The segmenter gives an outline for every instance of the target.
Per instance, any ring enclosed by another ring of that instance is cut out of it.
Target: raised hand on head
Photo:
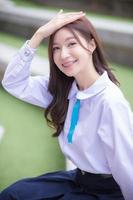
[[[34,48],[37,48],[43,39],[49,36],[57,30],[65,25],[85,16],[85,13],[81,11],[79,12],[70,12],[64,13],[63,10],[60,10],[57,14],[57,15],[52,18],[49,22],[39,28],[35,33],[29,42],[29,45]]]

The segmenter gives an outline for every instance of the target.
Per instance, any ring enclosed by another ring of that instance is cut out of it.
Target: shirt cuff
[[[38,49],[31,48],[28,44],[29,40],[27,40],[24,44],[19,51],[19,54],[22,60],[26,62],[29,61],[31,61],[33,58],[37,50]]]

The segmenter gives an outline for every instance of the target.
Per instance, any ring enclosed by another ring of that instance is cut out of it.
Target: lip
[[[62,66],[65,67],[69,67],[75,63],[76,62],[78,61],[76,60],[72,60],[62,63]]]

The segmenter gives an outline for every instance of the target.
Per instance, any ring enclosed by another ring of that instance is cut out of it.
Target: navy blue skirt
[[[115,181],[112,176],[96,175],[97,174],[85,173],[78,169],[74,169],[76,170],[66,171],[62,171],[50,173],[45,174],[38,177],[23,179],[15,183],[7,188],[2,192],[0,194],[0,200],[124,200],[124,199],[119,187]]]

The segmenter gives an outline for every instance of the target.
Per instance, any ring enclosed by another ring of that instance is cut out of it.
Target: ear
[[[92,54],[96,48],[96,44],[94,39],[92,38],[89,43],[89,50]]]

